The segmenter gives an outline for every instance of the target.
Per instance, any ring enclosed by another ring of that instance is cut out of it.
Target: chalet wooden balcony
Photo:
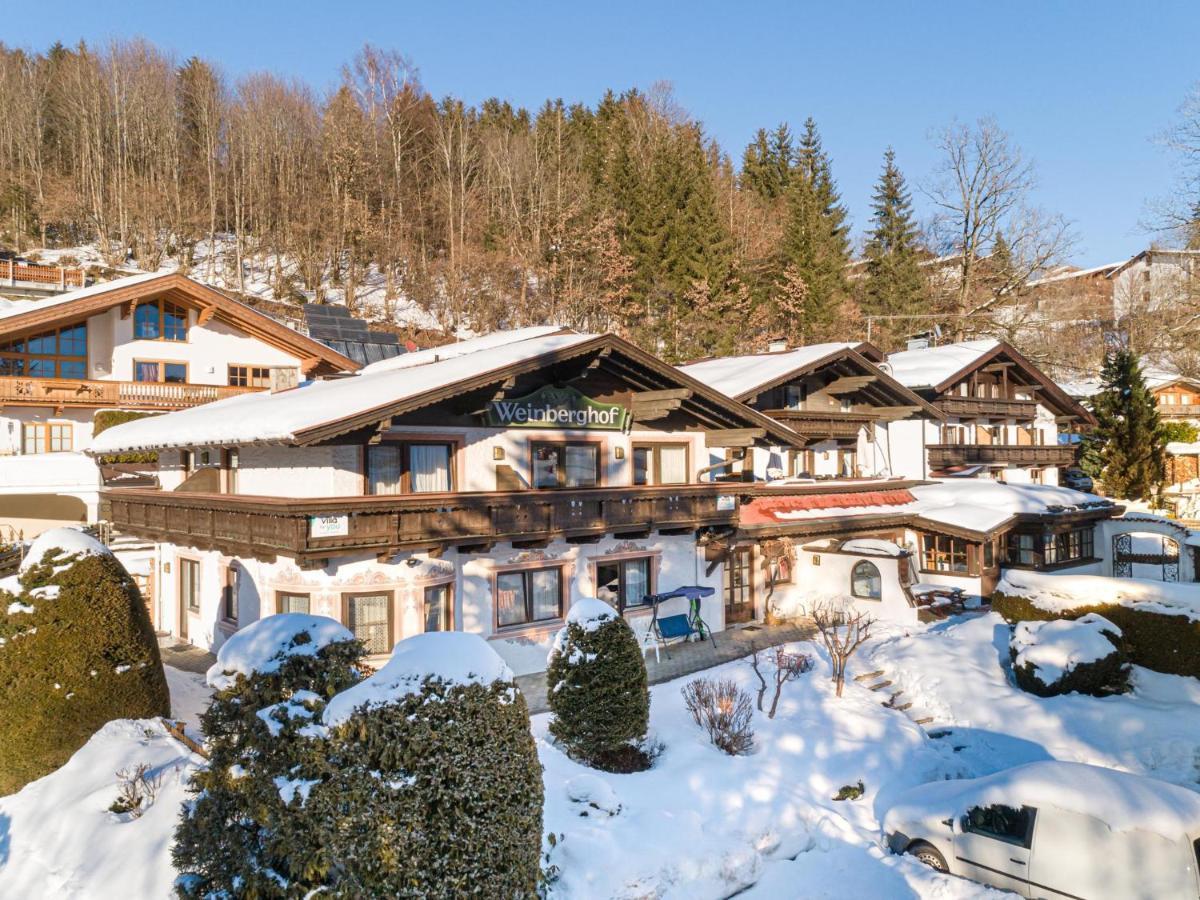
[[[785,424],[807,438],[814,440],[826,440],[833,439],[850,440],[857,439],[860,430],[872,421],[868,416],[828,412],[786,409],[765,410],[765,414]]]
[[[927,445],[930,466],[934,468],[961,465],[1069,466],[1076,462],[1077,448],[1069,445],[937,444]]]
[[[948,416],[967,417],[993,417],[1021,419],[1033,419],[1036,415],[1036,401],[999,398],[944,397],[934,401],[934,405]]]
[[[1159,404],[1157,407],[1160,417],[1167,418],[1177,418],[1200,419],[1200,405],[1196,404]]]
[[[86,282],[86,272],[81,268],[71,268],[55,266],[45,266],[21,263],[10,260],[0,260],[0,283],[15,286],[21,284],[33,285],[42,288],[63,291],[84,287]]]
[[[103,490],[101,515],[118,531],[141,537],[271,560],[282,554],[307,563],[347,553],[370,552],[382,555],[403,551],[510,542],[535,544],[558,538],[585,540],[611,534],[643,533],[651,529],[692,530],[703,526],[736,525],[738,498],[734,485],[710,483],[661,487],[611,487],[585,490],[458,493],[307,499],[159,491],[131,488]]]
[[[256,389],[218,385],[21,377],[17,376],[0,376],[0,405],[52,406],[58,408],[77,407],[138,409],[171,411],[200,405]]]

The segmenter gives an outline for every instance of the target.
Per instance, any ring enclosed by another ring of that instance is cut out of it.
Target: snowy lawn
[[[596,772],[568,760],[548,739],[548,714],[533,719],[546,782],[545,830],[560,837],[549,858],[559,871],[552,898],[771,898],[975,898],[1002,895],[964,880],[945,876],[882,849],[878,822],[890,799],[912,785],[948,777],[974,777],[1024,762],[1052,758],[1113,766],[1197,788],[1200,747],[1200,681],[1136,670],[1134,694],[1099,699],[1074,695],[1044,699],[1023,693],[1010,682],[1007,629],[998,616],[990,615],[906,630],[886,629],[852,661],[852,674],[884,669],[893,686],[876,694],[851,681],[841,701],[833,695],[827,658],[811,643],[794,647],[817,657],[816,669],[787,685],[775,720],[755,712],[756,750],[746,757],[729,757],[714,748],[684,708],[680,689],[687,679],[652,687],[651,731],[666,747],[651,770],[627,776]],[[60,771],[0,801],[0,897],[168,898],[173,875],[168,852],[187,772],[199,761],[151,723],[122,721],[109,724]],[[143,818],[129,822],[106,811],[116,794],[115,770],[147,761],[164,775],[157,802]],[[208,698],[201,676],[168,669],[176,715],[193,723]],[[757,682],[745,660],[701,674],[734,679],[752,694]],[[883,707],[888,692],[902,689],[915,706],[906,713]],[[862,780],[866,793],[858,800],[833,801],[839,788]],[[909,719],[933,714],[932,738]]]

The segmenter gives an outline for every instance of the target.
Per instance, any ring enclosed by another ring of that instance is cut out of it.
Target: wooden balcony
[[[192,407],[257,389],[219,385],[114,381],[0,376],[0,405],[52,406],[56,408],[77,407],[139,409],[168,411]]]
[[[1032,420],[1036,415],[1037,401],[996,398],[944,397],[934,401],[934,405],[946,415],[969,418],[980,417],[1026,419]]]
[[[86,272],[81,268],[69,268],[57,266],[45,266],[21,263],[10,260],[0,260],[0,282],[9,286],[28,285],[45,290],[61,292],[84,287],[86,282]]]
[[[465,493],[306,499],[155,491],[135,488],[109,489],[102,492],[102,515],[118,531],[150,539],[271,560],[281,554],[309,563],[348,553],[368,552],[385,555],[403,551],[510,542],[536,544],[559,538],[588,540],[608,534],[644,533],[652,529],[686,531],[704,526],[737,524],[738,497],[730,485],[708,483],[662,487],[613,487],[586,490]],[[329,516],[334,533],[323,537],[315,522]]]
[[[786,409],[765,410],[766,415],[781,422],[810,440],[827,440],[831,439],[856,440],[860,431],[872,421],[866,416],[849,414]]]
[[[1075,464],[1078,448],[1070,445],[932,444],[927,446],[930,466],[934,468],[961,465],[1065,466]]]
[[[1200,405],[1194,404],[1163,404],[1159,403],[1157,407],[1160,417],[1173,419],[1180,418],[1200,420]]]

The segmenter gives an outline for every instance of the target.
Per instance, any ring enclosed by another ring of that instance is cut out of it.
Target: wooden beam
[[[859,376],[845,376],[837,379],[824,387],[824,392],[833,396],[838,396],[859,390],[876,381],[878,376],[874,375],[861,375]]]
[[[764,439],[766,435],[766,428],[744,428],[740,429],[704,429],[705,443],[706,447],[731,448],[753,446],[756,440]]]
[[[647,391],[634,392],[631,398],[634,403],[643,401],[650,402],[655,402],[663,400],[689,400],[693,395],[693,390],[686,388],[678,388]]]
[[[197,325],[202,326],[206,325],[212,319],[216,312],[216,305],[208,305],[201,308],[197,318]]]
[[[921,411],[921,407],[917,406],[897,406],[895,407],[886,407],[878,408],[872,412],[873,417],[881,421],[891,421],[905,419]]]
[[[631,414],[635,421],[650,421],[662,418],[681,408],[684,401],[691,398],[693,392],[689,389],[666,389],[668,390],[636,392],[632,395]]]

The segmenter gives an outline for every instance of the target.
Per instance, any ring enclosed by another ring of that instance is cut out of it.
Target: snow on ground
[[[1039,608],[1052,612],[1063,612],[1083,606],[1101,604],[1114,604],[1174,615],[1186,615],[1194,621],[1200,620],[1200,586],[1188,583],[1171,583],[1146,579],[1116,578],[1094,575],[1072,575],[1050,574],[1024,570],[1008,569],[997,587],[998,593],[1028,598]]]
[[[108,723],[59,770],[31,784],[15,795],[0,798],[0,900],[127,900],[131,898],[169,898],[175,874],[170,859],[170,847],[189,775],[201,760],[171,736],[157,720],[120,720]],[[161,779],[155,803],[137,820],[107,811],[118,795],[116,771],[148,763],[151,776]],[[174,715],[193,726],[209,695],[201,676],[166,667]]]
[[[1113,767],[1200,790],[1200,681],[1133,668],[1134,689],[1130,694],[1099,698],[1074,694],[1042,699],[1017,689],[1009,671],[1009,627],[997,614],[991,614],[965,619],[952,619],[907,635],[897,631],[872,645],[858,667],[880,668],[913,705],[911,716],[932,716],[931,733],[950,732],[934,742],[952,748],[953,773],[960,777],[979,777],[1008,766],[1050,758]]]

